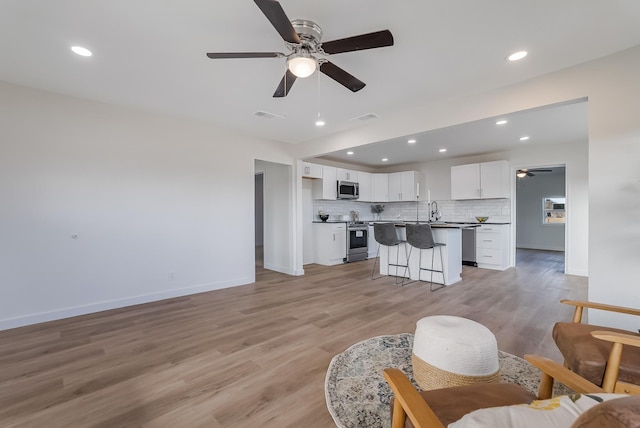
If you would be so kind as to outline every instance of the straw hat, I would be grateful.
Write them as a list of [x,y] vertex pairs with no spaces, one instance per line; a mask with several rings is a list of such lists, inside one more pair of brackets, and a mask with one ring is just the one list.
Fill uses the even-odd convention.
[[500,380],[497,342],[493,333],[483,325],[468,319],[452,316],[431,316],[422,319],[417,322],[412,355],[412,361],[414,377],[419,386],[424,390],[428,390],[475,383],[494,383]]

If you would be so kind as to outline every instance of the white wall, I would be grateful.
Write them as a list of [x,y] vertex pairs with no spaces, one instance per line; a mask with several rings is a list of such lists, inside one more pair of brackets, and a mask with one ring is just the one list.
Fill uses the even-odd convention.
[[521,248],[560,251],[565,251],[565,223],[543,224],[543,198],[554,197],[565,197],[565,184],[564,173],[550,173],[538,172],[533,176],[516,180],[516,226],[516,247]]
[[255,277],[253,216],[254,157],[283,163],[292,162],[286,146],[244,136],[205,124],[87,101],[7,84],[0,82],[0,281],[2,292],[0,303],[0,329],[170,297],[253,282]]
[[[575,195],[588,192],[588,197],[575,201],[573,197],[567,202],[571,207],[567,236],[576,248],[588,248],[589,296],[592,300],[628,306],[640,307],[640,268],[637,262],[640,257],[640,224],[637,220],[640,209],[640,138],[640,121],[637,114],[640,109],[640,45],[614,55],[489,92],[475,94],[463,99],[437,100],[416,100],[415,104],[381,118],[367,126],[301,144],[294,148],[294,156],[301,158],[310,158],[321,154],[424,131],[566,101],[587,98],[589,103],[588,179],[586,170],[567,168],[567,192]],[[590,315],[592,321],[613,323],[622,327],[637,327],[636,323],[621,316],[609,317],[596,312]],[[570,260],[576,270],[586,270],[587,260],[586,251]],[[611,207],[616,207],[618,213],[612,226]],[[584,224],[588,224],[588,234],[581,233]],[[522,159],[523,166],[532,164]],[[577,180],[578,176],[585,176],[583,181]]]

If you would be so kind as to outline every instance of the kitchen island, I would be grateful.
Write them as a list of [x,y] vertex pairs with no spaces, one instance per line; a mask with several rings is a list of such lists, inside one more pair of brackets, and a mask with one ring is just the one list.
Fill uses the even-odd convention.
[[[433,282],[446,285],[450,285],[461,281],[462,263],[462,228],[473,227],[473,225],[466,224],[435,223],[431,225],[435,242],[446,244],[442,247],[442,254],[444,269],[441,269],[439,250],[435,249],[434,265],[435,269],[444,271],[444,273],[433,272]],[[397,246],[388,247],[380,246],[380,274],[404,277],[408,277],[412,280],[418,280],[419,271],[418,266],[420,258],[419,252],[422,251],[422,267],[431,268],[431,262],[433,249],[420,250],[416,248],[411,249],[409,243],[403,243]],[[391,266],[388,270],[388,259],[394,264],[397,256],[398,264],[406,264],[406,255],[411,250],[408,269]],[[406,240],[405,222],[395,224],[399,239]],[[430,281],[431,273],[427,271],[422,271],[420,279]]]

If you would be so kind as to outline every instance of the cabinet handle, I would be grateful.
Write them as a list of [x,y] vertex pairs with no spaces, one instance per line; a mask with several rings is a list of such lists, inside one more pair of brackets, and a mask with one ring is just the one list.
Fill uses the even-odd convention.
[[333,234],[333,241],[337,240],[336,239],[336,236],[334,232]]
[[494,256],[485,255],[483,257],[487,258],[491,258]]
[[402,193],[399,193],[399,199],[402,200]]
[[489,240],[485,239],[485,240],[482,241],[484,242],[493,242],[493,240]]
[[486,228],[482,230],[486,231],[490,231],[494,229],[491,228]]

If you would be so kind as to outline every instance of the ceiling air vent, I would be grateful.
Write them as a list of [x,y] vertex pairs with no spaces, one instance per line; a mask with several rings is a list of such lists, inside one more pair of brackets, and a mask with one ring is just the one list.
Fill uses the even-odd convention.
[[369,113],[358,117],[353,118],[352,120],[367,121],[377,118],[379,117],[377,115],[373,113]]
[[278,118],[283,119],[286,117],[279,115],[263,111],[257,111],[253,114],[256,116],[261,117],[267,119]]

